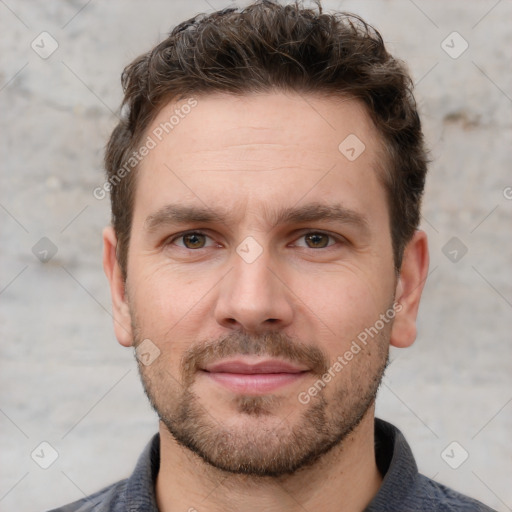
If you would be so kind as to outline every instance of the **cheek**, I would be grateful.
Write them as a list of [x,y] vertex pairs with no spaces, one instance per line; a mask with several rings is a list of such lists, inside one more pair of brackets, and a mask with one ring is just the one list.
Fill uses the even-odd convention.
[[307,280],[300,279],[297,283],[297,294],[307,307],[309,317],[316,318],[316,323],[323,326],[329,333],[335,345],[346,342],[365,328],[373,325],[381,313],[385,311],[391,298],[391,289],[376,281],[372,282],[360,269],[351,269],[346,267],[337,272],[328,272],[310,276]]
[[206,321],[206,310],[213,311],[212,299],[208,291],[212,289],[218,280],[217,273],[191,272],[178,271],[166,265],[141,262],[140,267],[143,271],[129,284],[129,293],[132,317],[135,321],[139,331],[139,337],[151,339],[164,353],[173,353],[173,358],[178,358],[176,354],[181,353],[200,337],[199,333],[204,329]]
[[159,258],[150,256],[146,258],[141,257],[138,261],[134,261],[131,274],[132,278],[129,282],[129,289],[132,302],[141,320],[160,321],[168,324],[184,315],[187,310],[192,308],[194,301],[199,293],[198,287],[194,285],[194,279],[188,274],[177,272]]

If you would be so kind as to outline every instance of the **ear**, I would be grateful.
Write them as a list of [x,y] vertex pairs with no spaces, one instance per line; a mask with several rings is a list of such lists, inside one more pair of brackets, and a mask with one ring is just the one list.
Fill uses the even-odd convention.
[[395,300],[397,304],[395,317],[392,329],[390,342],[393,346],[401,348],[407,347],[413,344],[417,335],[416,320],[422,291],[428,274],[429,258],[427,237],[425,231],[417,230],[412,239],[405,248],[399,277],[397,282]]
[[113,312],[115,334],[120,344],[127,347],[133,345],[133,337],[130,312],[125,292],[125,284],[116,254],[117,238],[114,230],[110,225],[103,230],[103,267],[110,284]]

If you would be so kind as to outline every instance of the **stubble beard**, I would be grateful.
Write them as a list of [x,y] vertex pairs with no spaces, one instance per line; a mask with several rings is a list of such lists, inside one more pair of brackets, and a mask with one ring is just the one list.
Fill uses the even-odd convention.
[[[358,365],[349,374],[346,367],[307,404],[300,403],[296,394],[286,397],[269,394],[261,396],[234,395],[230,408],[243,420],[229,426],[203,403],[198,395],[192,389],[198,369],[205,362],[237,354],[269,355],[307,364],[319,379],[329,368],[328,358],[319,349],[304,345],[279,332],[270,332],[260,336],[251,336],[241,333],[235,333],[221,339],[197,344],[185,353],[181,361],[181,381],[170,374],[164,365],[145,367],[139,360],[138,365],[145,393],[164,426],[179,444],[197,455],[206,463],[224,472],[262,477],[277,477],[294,473],[313,465],[325,454],[337,446],[342,447],[343,442],[357,427],[373,405],[388,361],[389,327],[378,334],[350,363]],[[299,419],[292,422],[288,417],[280,419],[277,413],[283,400],[295,400],[299,411]],[[135,346],[142,342],[140,331],[134,324]]]

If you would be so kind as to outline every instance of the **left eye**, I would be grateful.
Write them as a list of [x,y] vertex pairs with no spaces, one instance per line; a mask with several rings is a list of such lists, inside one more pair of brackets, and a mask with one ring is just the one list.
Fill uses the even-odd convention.
[[[319,232],[312,232],[304,235],[299,238],[295,245],[316,249],[319,249],[334,245],[335,239],[331,236],[325,233]],[[304,244],[298,243],[303,240]]]

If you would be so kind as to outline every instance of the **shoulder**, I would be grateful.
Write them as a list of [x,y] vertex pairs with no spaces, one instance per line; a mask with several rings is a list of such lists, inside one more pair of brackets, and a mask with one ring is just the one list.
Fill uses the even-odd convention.
[[402,433],[393,425],[384,421],[376,419],[375,424],[375,447],[376,461],[379,469],[384,478],[381,487],[365,512],[457,512],[493,512],[492,509],[474,499],[464,495],[419,473],[411,450]]
[[70,504],[54,509],[48,512],[126,512],[126,510],[134,510],[157,511],[156,499],[154,491],[154,485],[159,468],[160,461],[159,446],[159,434],[155,434],[139,457],[135,468],[130,477],[113,484],[91,495]]
[[123,503],[124,502],[123,498],[128,480],[122,480],[107,487],[91,495],[79,500],[61,507],[54,509],[48,512],[115,512],[124,510]]
[[460,493],[444,485],[434,481],[428,478],[423,475],[419,474],[415,485],[411,490],[410,501],[418,505],[415,510],[425,510],[441,512],[495,512],[491,508],[476,500]]

